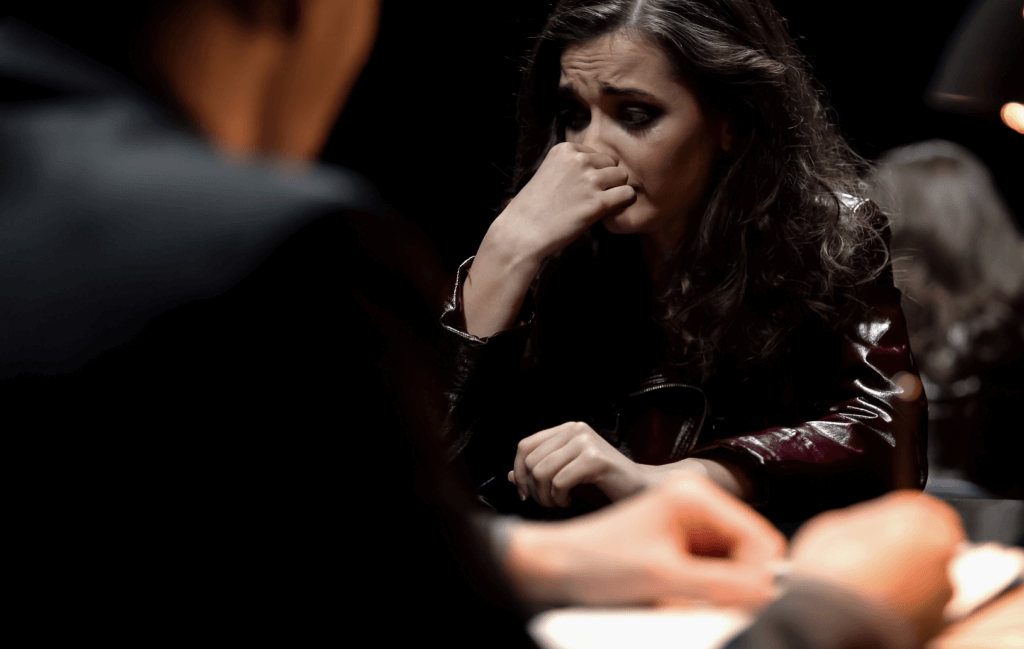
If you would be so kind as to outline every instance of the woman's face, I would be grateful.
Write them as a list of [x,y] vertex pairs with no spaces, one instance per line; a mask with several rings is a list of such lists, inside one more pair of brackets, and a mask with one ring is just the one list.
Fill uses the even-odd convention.
[[635,233],[652,235],[661,250],[674,250],[703,205],[717,153],[732,146],[726,119],[708,115],[690,86],[673,74],[670,61],[657,43],[618,32],[584,44],[567,47],[561,58],[560,95],[565,104],[559,118],[568,142],[585,145],[611,157],[628,175],[627,183],[636,190],[637,200],[625,210],[605,218],[603,223],[611,233]]

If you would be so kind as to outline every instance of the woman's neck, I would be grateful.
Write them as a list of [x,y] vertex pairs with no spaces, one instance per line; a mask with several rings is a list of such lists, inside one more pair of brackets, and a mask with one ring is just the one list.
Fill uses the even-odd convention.
[[638,235],[643,259],[648,270],[652,285],[656,293],[663,287],[668,278],[668,263],[678,246],[678,241],[669,241],[657,234],[642,233]]

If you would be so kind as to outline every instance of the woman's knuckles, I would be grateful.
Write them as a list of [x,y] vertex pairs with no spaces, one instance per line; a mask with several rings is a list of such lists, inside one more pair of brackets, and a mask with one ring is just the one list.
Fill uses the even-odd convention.
[[517,445],[517,454],[526,457],[532,452],[537,445],[536,441],[535,441],[532,436],[520,440]]
[[588,440],[584,445],[579,455],[586,461],[588,465],[594,469],[598,469],[603,468],[606,458],[604,453],[595,446],[593,442]]
[[563,472],[553,477],[551,483],[552,491],[556,494],[562,495],[567,493],[569,489],[575,486],[575,481]]

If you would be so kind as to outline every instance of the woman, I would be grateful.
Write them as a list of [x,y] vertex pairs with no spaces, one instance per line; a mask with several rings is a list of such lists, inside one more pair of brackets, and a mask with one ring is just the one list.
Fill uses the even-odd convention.
[[921,434],[926,405],[913,365],[883,236],[885,219],[869,202],[858,200],[863,165],[830,123],[800,56],[776,11],[765,0],[568,0],[558,4],[538,40],[520,93],[521,128],[513,197],[492,224],[473,259],[465,263],[442,321],[454,341],[455,383],[451,393],[451,455],[463,454],[486,499],[505,511],[509,491],[548,508],[566,508],[591,485],[613,501],[648,488],[676,472],[697,471],[778,519],[798,519],[825,508],[871,497],[894,487],[921,487],[926,479]]
[[1024,444],[1017,415],[1023,382],[1020,378],[1024,354],[1024,240],[1016,229],[1013,218],[982,161],[960,145],[938,139],[898,148],[883,155],[869,179],[870,197],[892,215],[894,277],[902,293],[911,341],[920,364],[922,381],[931,405],[929,412],[929,452],[932,474],[928,489],[955,497],[977,493],[1013,498],[1024,496],[1019,460]]

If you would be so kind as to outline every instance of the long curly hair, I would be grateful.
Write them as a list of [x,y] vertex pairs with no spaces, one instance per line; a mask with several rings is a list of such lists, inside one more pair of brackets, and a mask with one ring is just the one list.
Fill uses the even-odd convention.
[[767,0],[564,0],[557,4],[539,36],[526,66],[518,107],[521,128],[511,191],[515,194],[531,179],[551,147],[564,139],[556,93],[563,50],[621,30],[653,40],[664,50],[678,74],[692,84],[705,106],[732,118],[735,132],[733,149],[719,160],[709,187],[706,208],[693,235],[683,242],[670,261],[668,286],[655,298],[655,317],[678,364],[691,366],[706,380],[726,353],[740,366],[750,366],[784,352],[787,335],[810,316],[837,328],[852,312],[858,286],[875,280],[887,267],[888,255],[884,237],[885,219],[871,202],[861,200],[868,163],[848,146],[831,119],[822,96],[784,22]]

